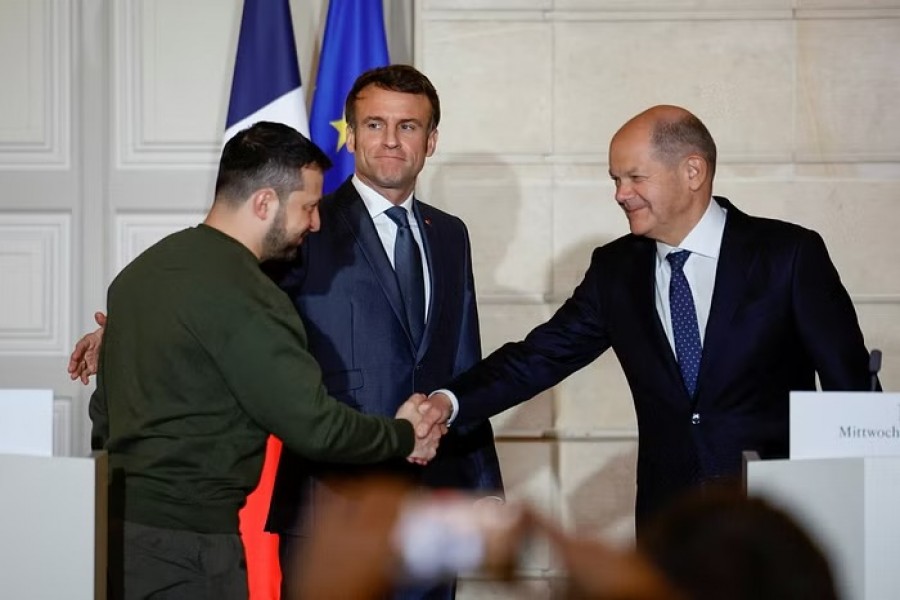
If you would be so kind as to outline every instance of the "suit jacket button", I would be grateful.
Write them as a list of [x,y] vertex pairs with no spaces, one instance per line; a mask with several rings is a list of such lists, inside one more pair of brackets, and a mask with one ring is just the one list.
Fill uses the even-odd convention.
[[692,424],[697,426],[700,422],[700,414],[698,413],[693,413],[691,419]]

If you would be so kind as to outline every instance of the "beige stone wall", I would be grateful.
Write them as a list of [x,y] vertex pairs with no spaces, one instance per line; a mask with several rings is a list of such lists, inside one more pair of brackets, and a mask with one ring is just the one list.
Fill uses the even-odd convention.
[[[749,213],[790,220],[820,231],[854,300],[868,345],[885,351],[883,382],[888,391],[900,388],[900,247],[893,238],[900,226],[900,6],[899,0],[555,0],[431,0],[415,6],[415,59],[440,91],[444,111],[437,154],[423,175],[421,197],[463,217],[471,228],[484,341],[488,351],[522,335],[549,316],[580,279],[593,248],[627,232],[627,223],[614,201],[606,165],[608,139],[626,119],[657,102],[684,105],[704,120],[717,140],[721,160],[715,190]],[[632,536],[636,434],[630,395],[614,355],[609,354],[535,400],[495,418],[510,496],[529,499],[579,530],[625,541]],[[530,597],[546,597],[553,568],[543,547],[529,554]],[[465,598],[520,598],[523,590],[505,591],[478,581],[467,581],[462,588]]]

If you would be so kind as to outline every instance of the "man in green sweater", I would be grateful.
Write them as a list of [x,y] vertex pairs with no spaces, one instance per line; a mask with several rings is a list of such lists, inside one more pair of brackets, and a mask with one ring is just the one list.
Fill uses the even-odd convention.
[[314,461],[370,463],[401,456],[422,464],[434,456],[440,434],[418,440],[413,433],[423,395],[411,396],[393,419],[362,415],[328,396],[318,366],[307,350],[306,332],[290,300],[259,268],[260,261],[292,257],[306,234],[319,228],[318,205],[328,158],[305,137],[285,125],[260,122],[236,135],[223,149],[213,205],[203,224],[169,236],[140,255],[117,276],[108,291],[108,319],[95,392],[90,400],[93,448],[106,448],[111,459],[111,516],[124,518],[121,584],[111,568],[113,594],[123,591],[126,598],[144,598],[165,590],[166,598],[247,598],[243,549],[238,534],[238,511],[259,479],[267,436],[274,433],[291,450]]

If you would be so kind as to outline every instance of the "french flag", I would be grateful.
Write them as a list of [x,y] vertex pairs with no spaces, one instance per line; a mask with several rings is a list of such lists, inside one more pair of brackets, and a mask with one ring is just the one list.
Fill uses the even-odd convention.
[[288,0],[245,0],[244,5],[224,139],[225,143],[239,131],[259,121],[283,122],[309,137],[309,127]]
[[[224,139],[224,143],[241,130],[259,121],[281,122],[290,126],[309,137],[309,127],[288,0],[245,0],[244,4]],[[250,600],[279,600],[281,576],[278,559],[278,537],[264,531],[281,447],[280,441],[270,435],[267,445],[265,461],[259,484],[240,513],[240,528],[246,554]]]

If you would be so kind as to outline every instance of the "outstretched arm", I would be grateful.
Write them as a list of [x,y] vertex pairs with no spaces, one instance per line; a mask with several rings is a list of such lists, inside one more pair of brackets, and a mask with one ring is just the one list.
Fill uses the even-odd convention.
[[613,548],[599,540],[567,534],[556,524],[540,516],[532,515],[535,531],[549,540],[552,551],[560,558],[566,572],[569,595],[576,598],[600,598],[620,600],[687,600],[648,559],[637,552]]

